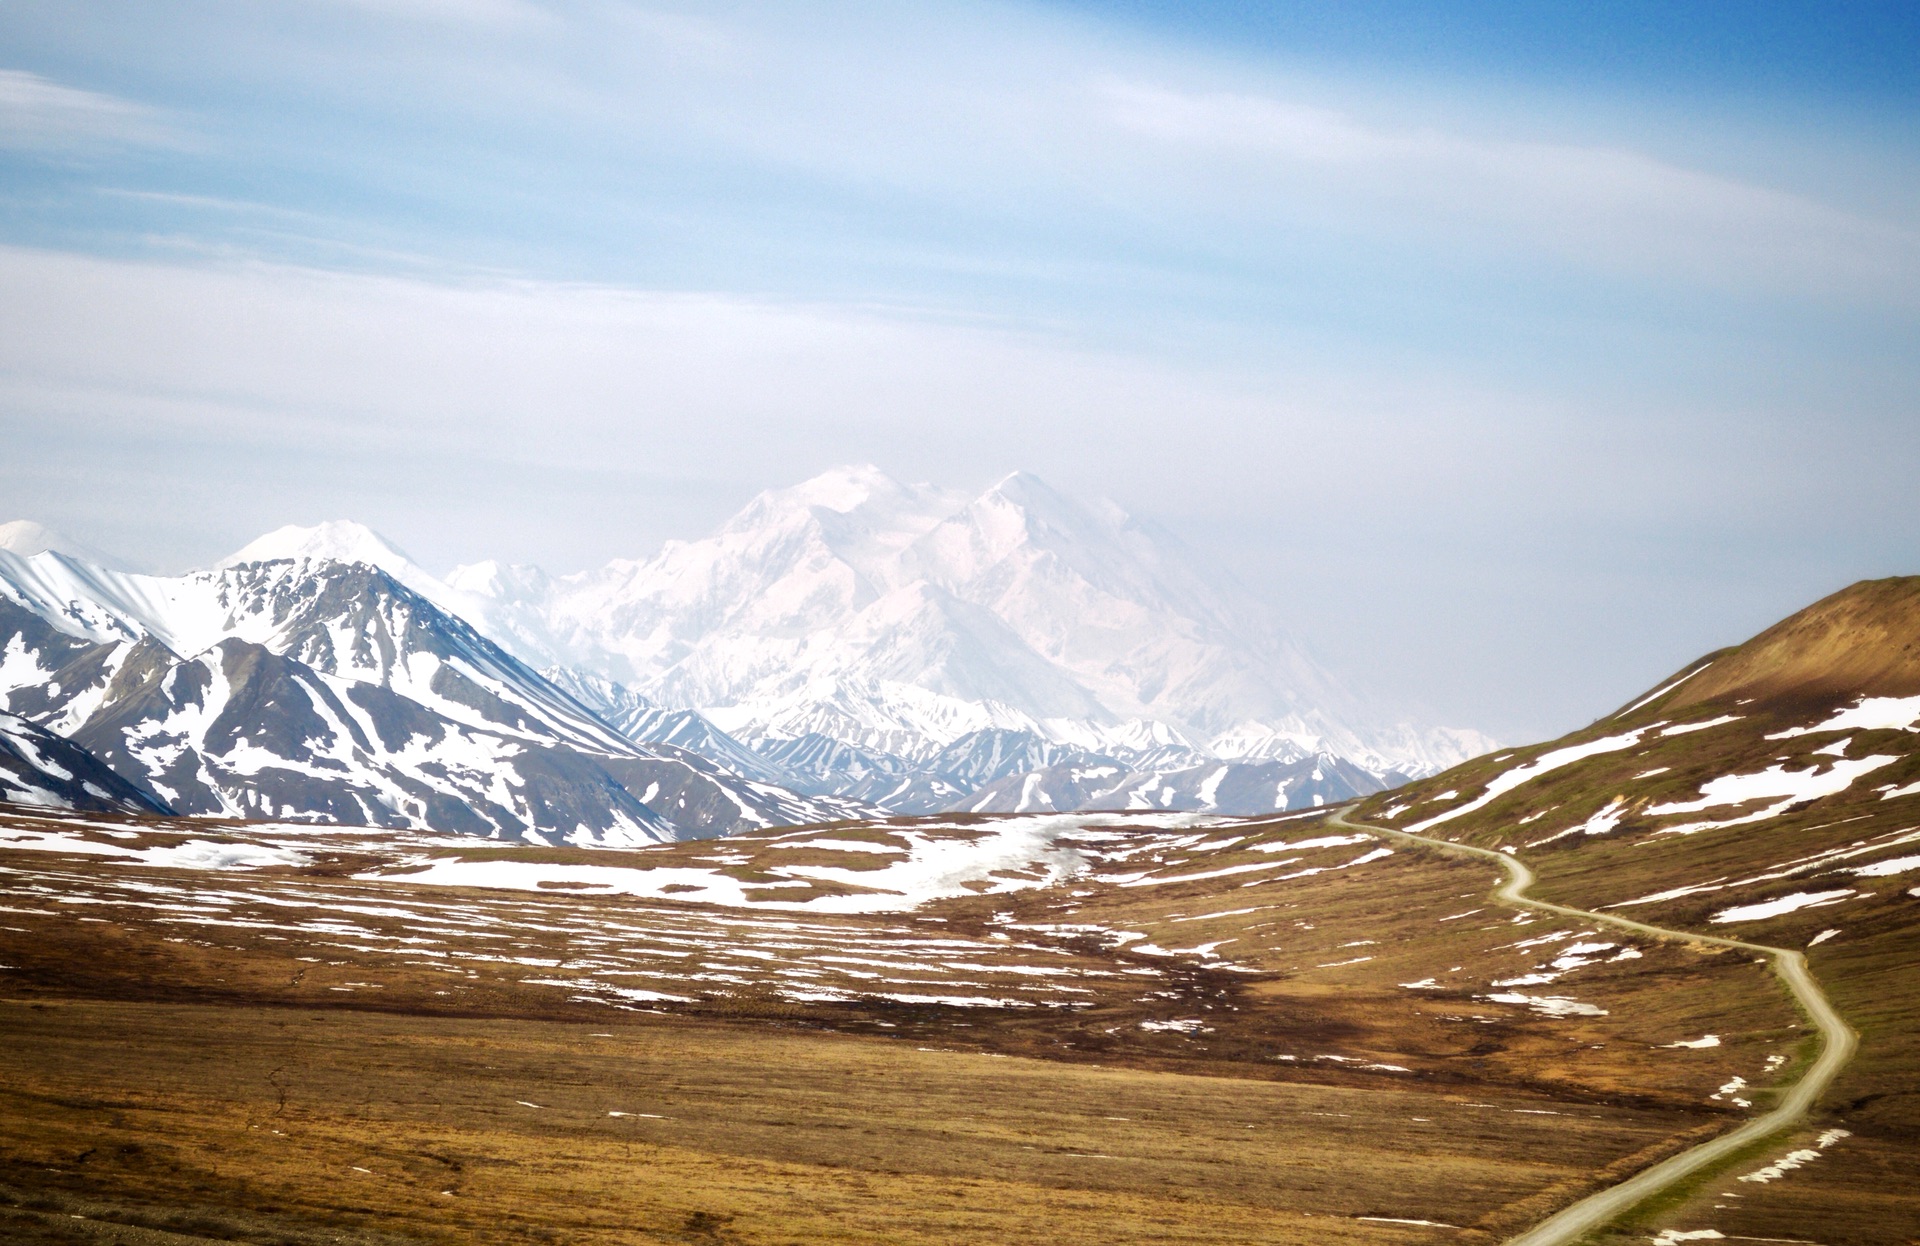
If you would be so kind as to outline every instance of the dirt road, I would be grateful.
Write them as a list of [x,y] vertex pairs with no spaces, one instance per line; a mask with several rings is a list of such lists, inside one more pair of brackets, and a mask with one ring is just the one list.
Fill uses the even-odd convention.
[[1488,859],[1501,865],[1506,878],[1493,894],[1502,902],[1664,939],[1711,944],[1754,952],[1769,958],[1774,970],[1822,1035],[1820,1055],[1773,1109],[1720,1136],[1667,1159],[1618,1184],[1589,1195],[1509,1240],[1505,1246],[1567,1246],[1659,1193],[1745,1147],[1804,1122],[1812,1106],[1854,1054],[1858,1039],[1819,986],[1800,951],[1668,928],[1529,898],[1525,893],[1536,879],[1527,865],[1508,854],[1354,822],[1335,811],[1328,823],[1441,852]]

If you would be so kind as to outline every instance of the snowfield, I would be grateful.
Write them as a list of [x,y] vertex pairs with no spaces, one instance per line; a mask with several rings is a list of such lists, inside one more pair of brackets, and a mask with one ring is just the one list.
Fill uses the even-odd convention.
[[1774,802],[1761,809],[1732,819],[1699,821],[1662,827],[1655,833],[1663,835],[1685,835],[1766,820],[1780,815],[1797,803],[1845,792],[1858,779],[1900,759],[1896,756],[1875,755],[1853,760],[1840,758],[1825,766],[1816,765],[1803,770],[1793,770],[1780,763],[1758,773],[1721,776],[1701,786],[1698,800],[1657,804],[1644,810],[1650,816],[1699,812],[1710,808],[1745,804],[1761,800]]

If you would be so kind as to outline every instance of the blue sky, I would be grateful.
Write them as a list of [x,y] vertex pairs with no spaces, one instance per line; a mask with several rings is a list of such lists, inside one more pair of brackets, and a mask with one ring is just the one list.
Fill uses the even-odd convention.
[[1848,3],[1841,0],[1778,0],[1742,5],[1674,3],[1670,0],[1615,0],[1607,4],[1529,0],[1452,4],[1417,3],[1406,0],[1333,0],[1280,4],[1249,0],[1058,0],[1056,8],[1131,24],[1139,28],[1298,62],[1338,63],[1357,68],[1521,81],[1540,86],[1640,93],[1765,105],[1781,101],[1831,101],[1904,110],[1920,96],[1920,18],[1910,3]]
[[1019,467],[1156,517],[1228,565],[1353,681],[1452,721],[1523,739],[1583,722],[1689,658],[1860,576],[1920,571],[1911,486],[1920,463],[1920,16],[1901,5],[1047,3],[547,6],[523,0],[8,6],[0,11],[0,486],[9,508],[164,570],[209,561],[277,523],[360,517],[436,567],[493,555],[567,570],[704,531],[758,490],[848,460],[966,487]]

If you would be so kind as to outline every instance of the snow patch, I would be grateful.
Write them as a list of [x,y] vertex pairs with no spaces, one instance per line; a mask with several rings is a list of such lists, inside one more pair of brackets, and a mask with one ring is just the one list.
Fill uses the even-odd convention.
[[1145,1020],[1140,1022],[1138,1028],[1152,1032],[1203,1033],[1212,1032],[1212,1027],[1206,1025],[1202,1019],[1191,1019],[1159,1020]]
[[1847,789],[1860,777],[1900,759],[1893,756],[1875,755],[1859,759],[1838,759],[1823,771],[1819,765],[1795,772],[1778,763],[1759,773],[1721,776],[1701,786],[1699,799],[1651,806],[1644,811],[1649,816],[1699,812],[1712,807],[1738,805],[1765,799],[1775,801],[1757,812],[1722,821],[1702,821],[1660,828],[1656,835],[1678,835],[1751,823],[1778,816],[1795,804],[1834,795]]
[[1405,828],[1409,832],[1418,833],[1484,807],[1502,795],[1539,776],[1589,757],[1632,747],[1649,728],[1641,728],[1621,735],[1607,737],[1551,751],[1530,762],[1500,774],[1490,781],[1480,796],[1467,803]]
[[1835,1128],[1823,1132],[1816,1140],[1814,1148],[1797,1149],[1768,1165],[1751,1173],[1741,1175],[1737,1180],[1758,1184],[1764,1184],[1780,1179],[1788,1173],[1821,1157],[1821,1152],[1840,1140],[1852,1136],[1849,1130]]
[[1725,715],[1708,720],[1695,723],[1678,724],[1664,728],[1657,733],[1662,738],[1691,733],[1742,720],[1743,716],[1731,715]]
[[1491,1001],[1500,1003],[1524,1005],[1543,1015],[1560,1018],[1578,1016],[1602,1016],[1609,1015],[1607,1011],[1596,1006],[1567,997],[1533,996],[1517,993],[1502,993],[1485,996]]
[[1767,735],[1765,739],[1774,740],[1794,738],[1810,734],[1856,730],[1916,730],[1916,724],[1920,724],[1920,696],[1902,698],[1880,697],[1863,697],[1853,705],[1838,710],[1822,723]]
[[1800,892],[1773,900],[1751,905],[1731,907],[1714,914],[1708,919],[1715,924],[1734,923],[1767,919],[1811,907],[1817,907],[1838,903],[1857,894],[1853,889],[1838,889],[1824,892]]

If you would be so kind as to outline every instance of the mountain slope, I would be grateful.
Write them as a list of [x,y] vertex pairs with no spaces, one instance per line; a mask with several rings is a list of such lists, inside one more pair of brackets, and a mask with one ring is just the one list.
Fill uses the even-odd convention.
[[1920,577],[1859,583],[1799,612],[1743,644],[1701,658],[1608,718],[1555,742],[1476,760],[1370,804],[1370,812],[1401,830],[1504,836],[1499,842],[1544,849],[1606,836],[1609,842],[1671,843],[1741,827],[1742,844],[1764,842],[1781,826],[1851,810],[1862,821],[1905,805],[1920,764]]
[[14,520],[0,524],[0,550],[24,557],[50,551],[62,553],[78,560],[113,569],[123,569],[117,561],[95,548],[39,523],[26,520]]
[[[1351,819],[1513,853],[1540,875],[1535,895],[1586,909],[1778,947],[1798,948],[1862,1042],[1859,1056],[1840,1076],[1816,1125],[1820,1163],[1793,1178],[1792,1193],[1809,1210],[1763,1215],[1759,1190],[1739,1201],[1699,1197],[1659,1223],[1697,1234],[1769,1236],[1762,1226],[1791,1223],[1820,1232],[1819,1207],[1872,1198],[1910,1159],[1920,1127],[1920,990],[1911,970],[1920,957],[1920,588],[1920,576],[1856,583],[1748,640],[1694,662],[1618,712],[1560,740],[1481,759],[1366,801]],[[1848,1236],[1844,1240],[1903,1241],[1920,1228],[1909,1219],[1887,1221],[1887,1235]],[[1776,1069],[1730,1067],[1739,1086],[1765,1086]],[[1546,962],[1527,977],[1528,990],[1545,989],[1560,973]]]
[[1736,648],[1711,656],[1660,705],[1674,710],[1711,701],[1745,697],[1771,701],[1867,694],[1878,696],[1920,695],[1920,634],[1913,622],[1920,614],[1920,578],[1904,577],[1862,582],[1813,604]]
[[1006,777],[955,803],[954,808],[970,812],[1013,813],[1076,809],[1125,811],[1158,810],[1243,815],[1321,807],[1381,791],[1380,778],[1333,754],[1324,753],[1290,761],[1223,762],[1218,761],[1159,769],[1124,764],[1116,759],[1085,754],[1034,772]]
[[15,715],[0,712],[0,802],[90,812],[162,814],[170,811],[130,784],[82,748]]
[[338,821],[582,842],[639,843],[834,816],[847,807],[751,782],[677,748],[640,746],[474,630],[373,565],[327,558],[246,562],[174,579],[116,574],[51,552],[28,558],[0,555],[0,706],[75,740],[130,782],[180,812]]

